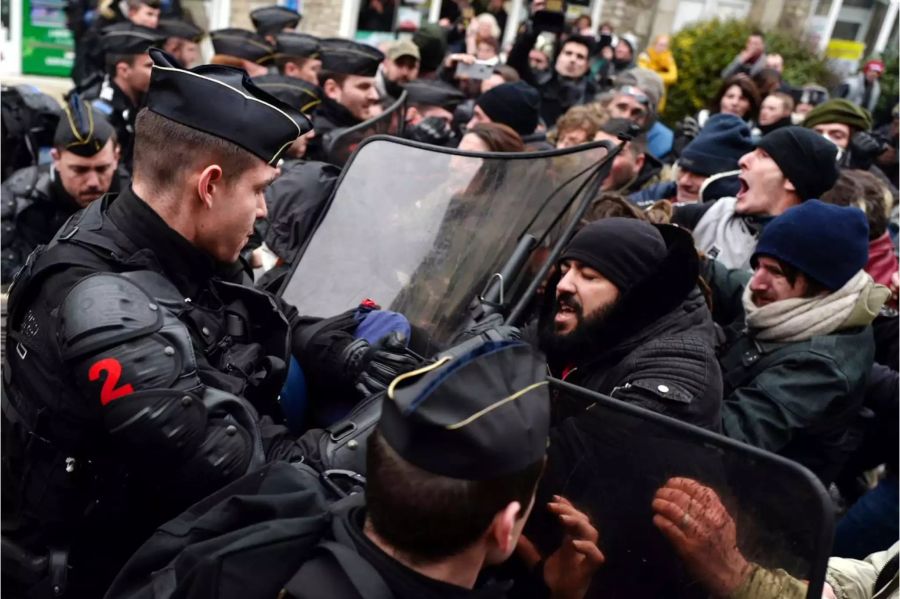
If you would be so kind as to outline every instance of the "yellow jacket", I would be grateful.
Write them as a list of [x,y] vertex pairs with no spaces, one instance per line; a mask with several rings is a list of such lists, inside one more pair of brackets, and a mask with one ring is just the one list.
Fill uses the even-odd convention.
[[[638,66],[655,72],[660,75],[666,89],[677,82],[678,77],[677,66],[672,52],[668,50],[662,53],[658,53],[654,48],[650,47],[646,51],[641,53],[638,58]],[[662,112],[665,106],[665,92],[659,103],[658,111]]]

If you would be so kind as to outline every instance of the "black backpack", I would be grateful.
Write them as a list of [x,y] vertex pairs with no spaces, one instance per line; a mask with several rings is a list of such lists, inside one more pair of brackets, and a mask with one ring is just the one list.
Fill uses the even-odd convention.
[[[118,575],[105,596],[109,599],[159,599],[175,597],[237,599],[256,597],[276,597],[302,566],[315,555],[326,553],[341,564],[343,560],[352,560],[351,570],[367,574],[366,587],[386,588],[375,570],[357,554],[336,548],[327,539],[332,520],[332,510],[340,501],[354,497],[341,498],[343,485],[335,481],[332,473],[320,474],[306,465],[275,462],[237,480],[201,501],[159,528],[130,559]],[[338,473],[358,486],[365,480],[350,473]]]
[[28,85],[4,86],[0,90],[0,132],[2,143],[0,147],[0,176],[4,179],[17,170],[37,164],[41,148],[52,147],[55,132],[62,110],[58,102],[53,98]]

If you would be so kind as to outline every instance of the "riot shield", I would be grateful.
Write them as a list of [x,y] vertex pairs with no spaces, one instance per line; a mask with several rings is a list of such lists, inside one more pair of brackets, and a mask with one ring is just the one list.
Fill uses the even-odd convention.
[[[322,220],[298,257],[281,296],[305,315],[327,317],[356,306],[367,297],[383,307],[406,315],[415,331],[428,339],[418,347],[439,348],[446,346],[467,321],[469,305],[498,274],[524,234],[553,241],[553,233],[546,237],[547,230],[560,228],[558,216],[574,209],[569,202],[607,151],[603,142],[558,151],[531,153],[467,153],[395,138],[378,137],[365,140],[348,164]],[[504,281],[500,301],[507,304],[515,299],[516,281]],[[534,269],[527,264],[520,280]]]
[[[710,579],[726,580],[733,565],[746,562],[759,578],[796,584],[808,580],[807,598],[820,597],[834,527],[830,499],[816,477],[796,463],[684,423],[551,378],[554,394],[563,393],[584,402],[585,412],[563,422],[552,431],[545,474],[539,486],[536,506],[545,504],[553,494],[563,495],[590,516],[600,535],[599,545],[607,560],[595,576],[588,596],[605,598],[713,597]],[[674,518],[675,535],[683,535],[693,552],[683,553],[653,521],[658,510],[653,500],[671,492],[671,488],[690,488],[690,509]],[[548,556],[560,544],[560,528],[547,511],[535,507],[524,533]],[[791,597],[785,587],[774,584],[746,597]]]
[[367,138],[377,135],[387,135],[402,136],[405,123],[405,112],[407,93],[404,91],[398,100],[380,114],[370,119],[352,127],[334,130],[325,135],[322,144],[327,157],[327,162],[343,167],[357,147]]

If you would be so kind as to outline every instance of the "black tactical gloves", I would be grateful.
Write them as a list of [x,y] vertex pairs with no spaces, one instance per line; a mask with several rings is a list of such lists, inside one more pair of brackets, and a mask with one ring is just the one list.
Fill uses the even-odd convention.
[[385,389],[399,375],[422,366],[424,362],[422,358],[407,348],[404,337],[396,331],[382,338],[376,345],[371,345],[363,339],[356,339],[344,348],[342,355],[346,377],[354,381],[355,387],[360,393],[367,396]]
[[885,149],[885,144],[881,139],[866,132],[861,131],[854,134],[851,138],[847,151],[847,167],[854,169],[867,170],[871,167],[875,160]]

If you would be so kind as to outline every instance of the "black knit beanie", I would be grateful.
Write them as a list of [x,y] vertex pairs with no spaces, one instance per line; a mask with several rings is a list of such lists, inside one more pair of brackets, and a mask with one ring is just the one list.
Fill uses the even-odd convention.
[[778,129],[764,136],[758,144],[758,148],[764,150],[776,163],[784,175],[794,186],[801,201],[819,197],[833,186],[839,175],[837,161],[837,146],[819,134],[802,127],[791,126]]
[[541,100],[539,92],[525,82],[519,81],[502,84],[491,89],[479,97],[476,103],[492,121],[509,126],[522,136],[533,134],[538,124]]
[[596,270],[616,286],[621,296],[626,294],[630,289],[656,272],[667,253],[667,246],[659,230],[650,223],[634,219],[614,217],[595,221],[585,226],[574,236],[561,256],[560,260],[575,259]]

